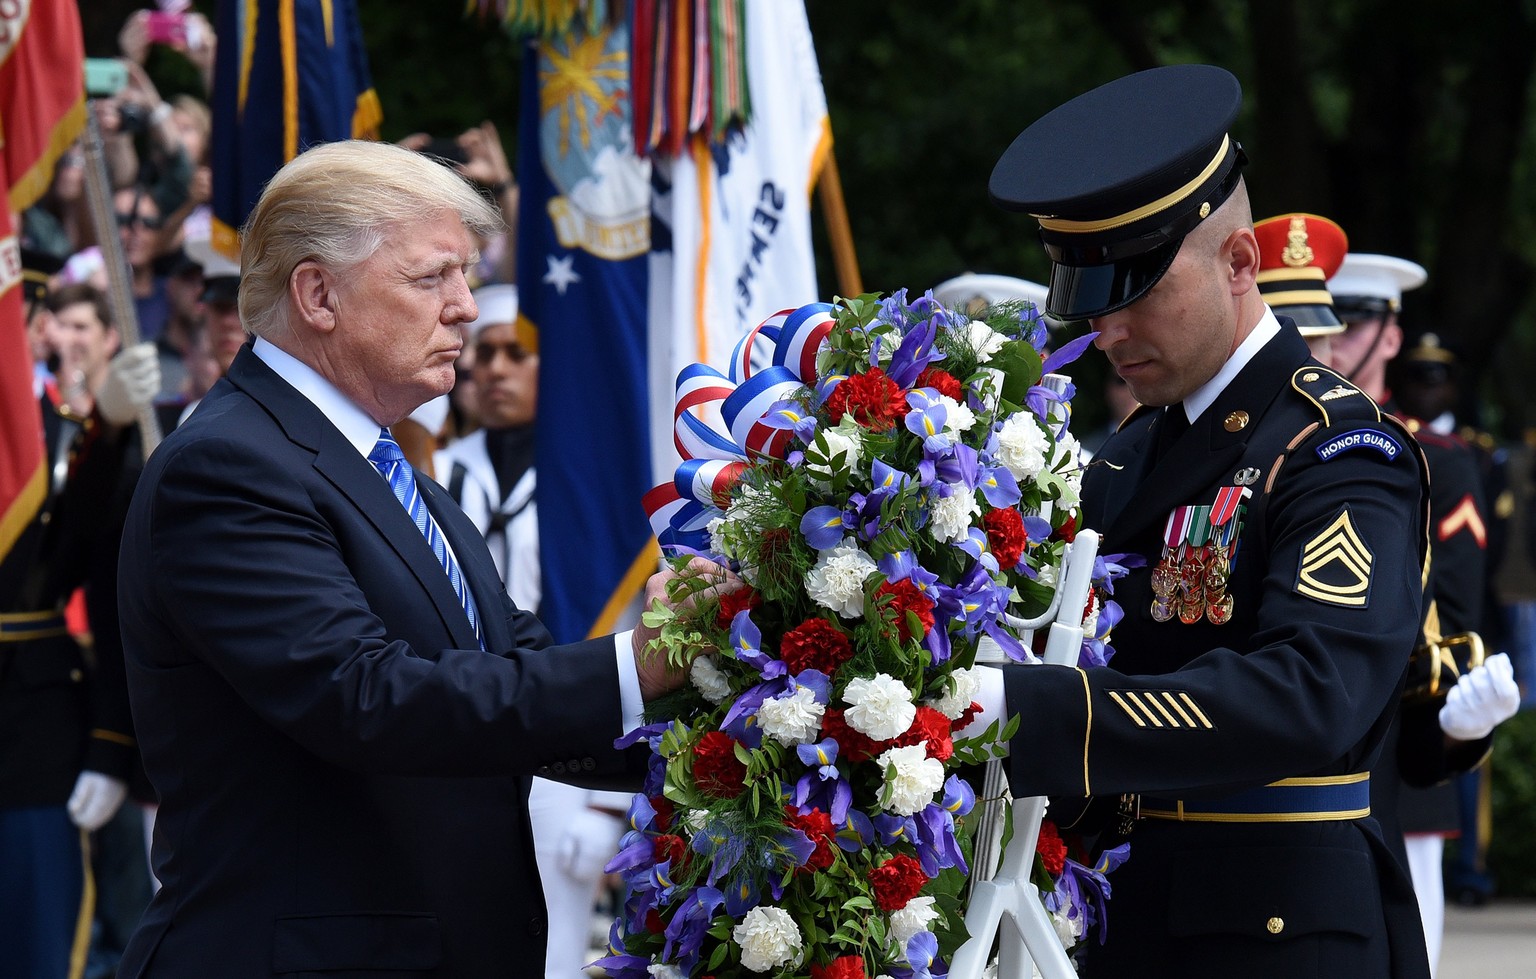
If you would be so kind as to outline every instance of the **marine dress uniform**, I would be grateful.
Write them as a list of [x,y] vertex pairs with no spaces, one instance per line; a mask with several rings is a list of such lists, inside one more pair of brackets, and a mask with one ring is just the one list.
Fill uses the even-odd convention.
[[[1102,449],[1083,479],[1085,523],[1101,531],[1103,551],[1143,556],[1147,563],[1116,583],[1114,597],[1126,614],[1112,636],[1116,657],[1107,668],[1021,667],[1006,672],[1007,708],[1022,720],[1008,763],[1015,794],[1054,794],[1053,815],[1114,845],[1128,833],[1131,858],[1112,875],[1107,944],[1087,943],[1084,976],[1271,977],[1321,976],[1360,979],[1427,976],[1423,939],[1409,882],[1369,813],[1369,779],[1398,699],[1418,623],[1426,532],[1424,465],[1409,434],[1352,385],[1311,358],[1294,324],[1267,311],[1224,367],[1182,404],[1140,409]],[[1037,216],[1053,268],[1048,310],[1065,320],[1093,319],[1138,302],[1168,271],[1186,235],[1227,200],[1238,184],[1243,152],[1227,133],[1242,99],[1236,79],[1218,67],[1177,65],[1131,75],[1079,97],[1026,128],[994,169],[990,191],[1001,205]]]

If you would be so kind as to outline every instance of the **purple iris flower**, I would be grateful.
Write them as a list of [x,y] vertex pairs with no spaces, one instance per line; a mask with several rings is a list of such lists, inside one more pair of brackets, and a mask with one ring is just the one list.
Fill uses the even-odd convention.
[[995,508],[1011,507],[1019,502],[1022,495],[1016,479],[1005,466],[981,466],[978,486],[987,502]]
[[762,424],[770,428],[782,430],[790,430],[805,444],[809,444],[814,440],[817,427],[817,422],[814,416],[806,412],[798,400],[786,399],[775,403],[762,418]]
[[938,582],[938,576],[928,571],[918,563],[915,553],[909,549],[886,555],[877,561],[877,566],[889,582],[896,582],[910,578],[919,589],[926,593]]
[[639,868],[647,867],[654,861],[654,847],[650,834],[636,830],[629,830],[621,836],[619,852],[604,866],[604,873],[622,873]]
[[1063,402],[1062,396],[1052,389],[1041,385],[1032,385],[1026,393],[1025,400],[1027,407],[1039,418],[1043,421],[1048,421],[1051,405]]
[[953,542],[952,545],[984,565],[989,572],[995,572],[999,570],[997,561],[990,549],[989,540],[984,530],[976,526],[972,526],[967,529],[965,536]]
[[917,855],[924,874],[935,878],[942,869],[955,867],[968,874],[968,867],[955,834],[954,815],[941,806],[930,804],[917,814],[915,838]]
[[760,903],[760,887],[750,873],[740,872],[732,876],[724,890],[726,912],[734,919],[740,919],[750,910]]
[[716,910],[725,900],[723,892],[711,887],[699,887],[689,893],[664,931],[665,941],[662,953],[663,960],[674,961],[685,975],[691,974],[698,961],[702,944]]
[[1026,663],[1034,660],[1032,655],[1012,632],[994,619],[984,624],[983,631],[996,642],[1007,656],[1015,662]]
[[929,630],[920,645],[930,653],[933,664],[947,662],[953,653],[947,623],[940,624],[936,619],[935,627]]
[[963,443],[955,443],[950,451],[941,459],[936,460],[935,476],[944,483],[970,490],[976,489],[980,478],[979,456],[976,450]]
[[637,831],[649,830],[654,828],[657,813],[649,797],[643,794],[636,794],[632,799],[627,814],[627,820],[631,829]]
[[1101,554],[1096,556],[1091,578],[1095,586],[1103,590],[1109,594],[1113,594],[1113,583],[1133,570],[1145,567],[1148,562],[1144,556],[1131,553]]
[[707,881],[708,885],[714,885],[734,868],[746,853],[746,843],[744,839],[730,830],[723,821],[717,819],[709,822],[702,831],[694,835],[691,845],[693,851],[710,860]]
[[905,473],[892,467],[877,458],[872,461],[872,469],[873,495],[887,495],[892,492],[898,491],[906,486],[912,481],[912,477]]
[[1030,303],[1020,308],[1017,315],[1019,324],[1019,337],[1027,342],[1038,352],[1043,352],[1049,336],[1048,329],[1040,310],[1035,304]]
[[903,288],[897,290],[884,299],[879,301],[877,317],[877,322],[884,322],[903,330],[907,327],[909,320],[909,314],[907,300],[907,290]]
[[827,813],[835,826],[845,822],[852,799],[851,787],[836,764],[839,745],[832,739],[826,739],[814,745],[801,744],[795,749],[801,761],[812,769],[797,781],[793,797],[794,805],[803,812],[816,807]]
[[911,816],[901,816],[887,812],[882,812],[873,817],[872,823],[882,845],[890,846],[898,842],[914,842],[917,837],[917,829],[915,821]]
[[842,539],[847,524],[844,511],[836,507],[823,505],[810,508],[803,517],[800,524],[800,530],[809,545],[818,550],[825,550],[836,546]]
[[837,845],[846,852],[858,852],[865,848],[876,836],[876,831],[870,818],[860,810],[850,809],[846,823],[839,825],[835,837]]
[[926,930],[912,936],[907,943],[906,952],[907,960],[910,967],[910,979],[931,979],[947,975],[947,970],[942,962],[937,958],[938,944],[936,936]]
[[1100,334],[1096,331],[1074,339],[1061,347],[1044,360],[1041,370],[1042,375],[1056,373],[1080,357]]
[[743,609],[734,616],[730,632],[730,641],[736,658],[757,669],[762,677],[767,680],[784,675],[787,668],[782,660],[768,655],[760,649],[761,633],[750,617],[750,609]]
[[1107,937],[1107,903],[1111,894],[1111,888],[1106,875],[1118,867],[1128,857],[1129,844],[1125,843],[1104,852],[1092,869],[1070,858],[1065,859],[1063,871],[1053,891],[1044,898],[1048,910],[1065,913],[1071,920],[1083,915],[1084,933],[1098,925],[1098,941],[1102,945]]
[[819,379],[815,388],[815,403],[817,407],[823,406],[837,385],[848,379],[849,375],[845,374],[830,374]]
[[1037,515],[1025,514],[1023,518],[1023,525],[1030,544],[1040,543],[1048,539],[1052,533],[1052,528],[1050,522],[1044,518]]
[[974,564],[956,585],[959,601],[959,607],[954,616],[963,623],[963,632],[968,637],[975,637],[987,622],[995,622],[1006,608],[1010,597],[1009,589],[995,581],[982,565]]
[[905,417],[904,424],[907,429],[923,440],[924,451],[936,458],[942,456],[954,442],[943,430],[947,420],[947,408],[941,401],[918,390],[909,392],[906,399],[911,409]]
[[884,372],[903,389],[910,388],[922,372],[935,361],[943,358],[942,352],[935,350],[934,344],[938,334],[939,320],[931,317],[920,322],[908,332],[894,353]]
[[791,680],[786,676],[780,676],[755,686],[742,693],[732,704],[720,723],[720,729],[751,749],[760,747],[763,735],[761,729],[756,722],[756,716],[763,703],[780,695],[788,689]]
[[671,727],[672,722],[668,720],[655,722],[640,726],[625,734],[616,740],[614,744],[616,749],[623,749],[631,747],[637,744],[642,740],[647,740],[653,750],[659,747],[661,736]]
[[650,975],[649,969],[650,961],[648,957],[631,955],[625,952],[620,922],[616,920],[610,928],[607,948],[608,954],[594,962],[588,964],[588,967],[598,967],[611,979],[649,979]]

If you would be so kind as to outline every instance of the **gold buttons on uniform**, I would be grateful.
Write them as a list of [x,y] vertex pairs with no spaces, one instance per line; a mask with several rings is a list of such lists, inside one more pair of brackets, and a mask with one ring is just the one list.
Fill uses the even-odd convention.
[[1229,414],[1224,421],[1224,428],[1229,432],[1237,432],[1243,429],[1249,423],[1250,417],[1246,411],[1238,410]]
[[1305,383],[1315,382],[1319,377],[1318,373],[1309,371],[1302,376],[1301,380]]
[[79,683],[83,681],[84,677],[83,673],[80,669],[76,668],[70,671],[69,676],[69,680],[73,683]]
[[1266,924],[1266,928],[1269,933],[1273,935],[1278,935],[1284,930],[1284,923],[1282,918],[1277,916],[1269,918]]

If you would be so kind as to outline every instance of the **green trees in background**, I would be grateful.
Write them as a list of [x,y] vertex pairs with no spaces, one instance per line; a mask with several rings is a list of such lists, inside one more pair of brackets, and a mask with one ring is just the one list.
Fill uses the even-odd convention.
[[[1536,58],[1536,0],[1492,0],[1458,5],[1454,17],[1431,0],[1026,0],[807,0],[836,136],[836,150],[866,288],[926,287],[967,269],[1042,278],[1047,270],[1028,217],[1003,213],[988,203],[985,187],[993,162],[1026,123],[1073,94],[1128,71],[1170,62],[1203,61],[1229,66],[1243,81],[1248,98],[1236,132],[1249,150],[1256,217],[1293,210],[1317,212],[1342,223],[1355,249],[1404,255],[1428,267],[1430,283],[1408,299],[1404,323],[1455,339],[1469,370],[1463,388],[1485,406],[1482,422],[1508,437],[1536,424],[1536,397],[1525,373],[1536,360],[1536,145],[1531,101]],[[509,144],[514,140],[520,43],[465,12],[461,0],[422,4],[359,0],[375,81],[384,106],[386,139],[421,130],[448,137],[488,117]],[[90,54],[111,54],[118,25],[143,0],[95,0],[82,6]],[[162,52],[150,66],[176,90],[196,82]],[[823,257],[824,295],[834,293],[830,257]]]

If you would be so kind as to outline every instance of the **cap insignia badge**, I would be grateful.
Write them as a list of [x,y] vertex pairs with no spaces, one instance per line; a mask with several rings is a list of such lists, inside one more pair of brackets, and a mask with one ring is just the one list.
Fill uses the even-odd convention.
[[1291,218],[1288,232],[1286,248],[1282,251],[1282,260],[1286,266],[1294,268],[1308,267],[1312,264],[1314,257],[1313,251],[1308,245],[1306,223],[1305,218],[1298,215]]

